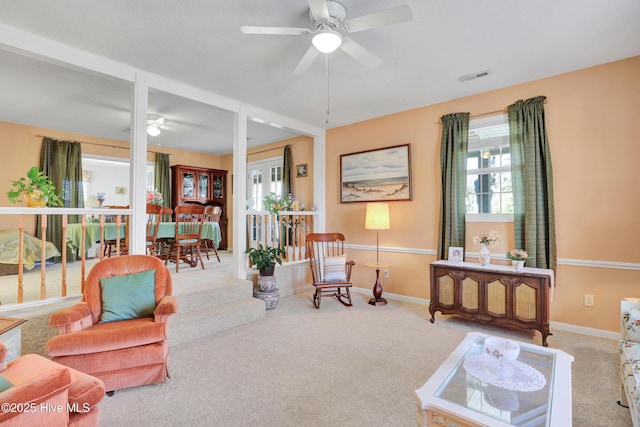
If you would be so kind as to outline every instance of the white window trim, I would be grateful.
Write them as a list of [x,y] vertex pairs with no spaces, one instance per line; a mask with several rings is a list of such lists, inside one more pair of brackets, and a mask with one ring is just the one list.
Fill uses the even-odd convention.
[[494,222],[498,223],[513,222],[514,220],[513,214],[490,214],[486,213],[480,214],[470,213],[466,213],[465,218],[466,222],[472,223],[481,222]]
[[[492,222],[501,223],[514,221],[513,214],[503,213],[496,214],[488,213],[465,213],[465,218],[466,222]],[[467,151],[478,150],[500,146],[509,146],[509,136],[503,136],[481,141],[475,141],[469,142]],[[501,114],[499,115],[476,119],[471,119],[469,129],[480,128],[495,125],[504,124],[508,124],[508,114]],[[477,169],[471,169],[467,170],[467,176],[477,174],[511,172],[511,166],[501,166],[501,167]]]

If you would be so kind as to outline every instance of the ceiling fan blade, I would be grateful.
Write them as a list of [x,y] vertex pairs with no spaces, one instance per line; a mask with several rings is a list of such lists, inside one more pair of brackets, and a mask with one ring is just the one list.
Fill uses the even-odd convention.
[[341,49],[348,54],[369,68],[376,68],[381,65],[383,61],[372,53],[355,42],[350,39],[344,38],[340,47]]
[[346,20],[344,23],[345,30],[349,32],[356,32],[380,27],[397,23],[406,22],[412,20],[413,16],[411,8],[405,4],[378,12]]
[[240,28],[241,32],[245,34],[278,35],[305,35],[311,32],[308,28],[284,27],[277,27],[255,26],[241,26]]
[[308,0],[308,4],[312,14],[315,18],[319,19],[328,20],[330,16],[329,17],[329,12],[326,0]]
[[302,74],[306,72],[320,53],[312,44],[294,70],[292,74]]

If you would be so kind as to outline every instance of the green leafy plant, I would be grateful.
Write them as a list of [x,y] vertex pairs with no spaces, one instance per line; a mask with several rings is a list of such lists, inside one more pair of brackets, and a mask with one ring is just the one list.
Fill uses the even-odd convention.
[[272,192],[265,196],[264,197],[263,202],[265,210],[273,214],[275,214],[281,211],[289,211],[292,209],[295,198],[290,194],[286,196],[279,196]]
[[7,192],[7,196],[11,203],[23,202],[22,196],[27,196],[34,200],[40,200],[45,202],[45,204],[53,206],[63,206],[63,202],[60,198],[64,191],[61,191],[59,195],[56,192],[56,188],[52,181],[41,171],[34,165],[27,173],[26,178],[22,177],[12,182],[13,189]]
[[249,248],[245,251],[249,256],[252,265],[263,271],[269,269],[272,263],[277,263],[282,266],[281,257],[287,253],[280,247],[264,246],[259,244],[258,248]]

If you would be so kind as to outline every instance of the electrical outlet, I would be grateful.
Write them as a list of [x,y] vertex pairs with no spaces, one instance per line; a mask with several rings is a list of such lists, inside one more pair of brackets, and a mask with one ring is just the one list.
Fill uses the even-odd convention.
[[390,278],[389,277],[389,270],[387,269],[386,268],[383,272],[383,277],[386,279]]
[[594,295],[590,294],[585,294],[584,297],[584,306],[590,307],[594,307],[595,303],[594,299]]

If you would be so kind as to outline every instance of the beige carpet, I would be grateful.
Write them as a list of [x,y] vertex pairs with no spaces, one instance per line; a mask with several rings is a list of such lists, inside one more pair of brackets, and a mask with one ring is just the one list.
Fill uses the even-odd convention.
[[[265,319],[196,341],[171,347],[171,379],[164,384],[119,391],[112,397],[106,397],[101,404],[103,426],[146,426],[150,425],[169,426],[414,426],[417,404],[412,392],[426,381],[468,332],[477,331],[540,344],[540,334],[482,326],[445,316],[438,316],[435,324],[429,323],[427,306],[391,300],[387,306],[374,307],[367,304],[370,295],[354,294],[354,307],[348,308],[329,298],[324,299],[320,311],[313,308],[310,292],[281,299],[277,309],[268,312]],[[618,358],[616,341],[557,331],[548,340],[551,347],[562,349],[576,358],[573,367],[573,426],[632,426],[628,410],[618,406]],[[205,260],[207,269],[182,267],[179,274],[172,273],[176,295],[204,282],[212,283],[230,276],[231,254],[222,252],[223,263]],[[47,324],[49,310],[22,316],[30,320],[23,325],[23,353],[43,353],[46,340],[57,332]],[[4,292],[14,293],[16,276],[5,276]],[[38,273],[33,273],[35,289],[39,286]],[[69,277],[78,277],[75,270]]]
[[[355,294],[354,308],[347,308],[333,300],[325,299],[319,311],[313,308],[310,294],[299,294],[281,299],[277,308],[269,312],[266,319],[171,348],[171,378],[164,384],[117,391],[113,397],[106,397],[101,404],[102,426],[150,426],[323,426],[415,426],[417,404],[413,392],[426,381],[469,331],[479,331],[539,344],[540,334],[486,327],[440,315],[433,325],[427,321],[428,311],[425,306],[391,300],[387,306],[374,307],[367,304],[368,295]],[[618,406],[617,341],[555,331],[549,339],[550,347],[562,349],[576,357],[573,366],[573,426],[631,426],[628,410]]]

